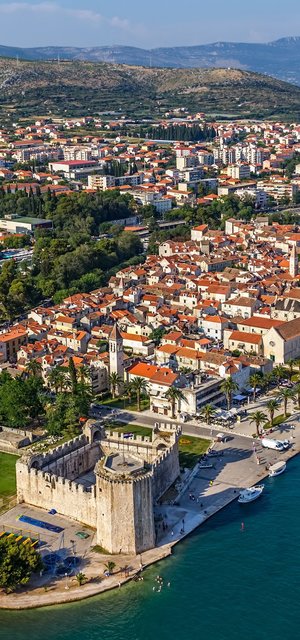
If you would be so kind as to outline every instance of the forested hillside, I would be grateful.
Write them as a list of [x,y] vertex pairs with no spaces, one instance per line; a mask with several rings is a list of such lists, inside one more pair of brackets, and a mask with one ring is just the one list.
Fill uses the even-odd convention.
[[[139,238],[128,232],[122,232],[122,225],[111,225],[110,221],[121,219],[134,213],[134,203],[128,196],[113,192],[91,194],[77,193],[57,197],[49,192],[43,195],[26,194],[21,190],[15,194],[6,194],[0,187],[0,216],[14,212],[20,215],[41,216],[52,220],[54,227],[53,232],[39,230],[37,234],[33,256],[33,265],[19,267],[12,259],[5,262],[0,273],[0,316],[2,320],[11,319],[42,299],[54,296],[54,300],[58,301],[69,294],[88,291],[105,284],[113,272],[113,268],[129,260],[139,261],[142,248]],[[110,234],[105,234],[108,228]]]

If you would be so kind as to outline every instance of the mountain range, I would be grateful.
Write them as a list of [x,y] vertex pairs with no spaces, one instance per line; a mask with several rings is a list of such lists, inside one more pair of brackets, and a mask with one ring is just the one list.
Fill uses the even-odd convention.
[[25,60],[50,60],[57,59],[73,61],[107,62],[148,67],[183,68],[226,68],[231,67],[266,74],[296,84],[300,84],[300,37],[286,37],[266,44],[254,43],[219,42],[194,46],[161,47],[149,50],[130,46],[103,46],[79,48],[75,47],[51,47],[21,48],[5,46],[0,46],[0,57],[18,58]]

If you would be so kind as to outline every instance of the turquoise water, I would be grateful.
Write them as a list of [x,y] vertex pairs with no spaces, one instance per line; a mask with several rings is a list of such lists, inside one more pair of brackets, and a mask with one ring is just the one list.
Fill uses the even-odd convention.
[[[263,497],[254,504],[241,506],[235,503],[220,513],[179,546],[172,557],[146,571],[144,583],[132,583],[106,595],[71,605],[25,612],[0,612],[0,640],[11,640],[109,640],[187,640],[191,639],[220,640],[297,640],[300,635],[300,481],[300,456],[289,462],[287,472],[278,478],[266,480]],[[160,593],[153,592],[154,579],[158,572],[171,584],[170,588],[164,587]],[[240,531],[243,520],[245,531]]]

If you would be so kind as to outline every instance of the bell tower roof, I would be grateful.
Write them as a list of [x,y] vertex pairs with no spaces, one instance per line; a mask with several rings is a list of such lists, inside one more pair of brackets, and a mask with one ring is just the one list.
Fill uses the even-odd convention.
[[117,323],[115,323],[109,337],[109,340],[114,341],[121,341],[122,339],[122,337],[118,328]]

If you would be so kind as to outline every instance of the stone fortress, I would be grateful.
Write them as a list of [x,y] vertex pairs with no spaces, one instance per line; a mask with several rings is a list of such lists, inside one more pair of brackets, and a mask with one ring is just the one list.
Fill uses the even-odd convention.
[[107,431],[102,423],[89,420],[86,424],[82,435],[44,454],[26,454],[17,462],[16,469],[18,503],[24,502],[47,510],[54,509],[61,514],[96,529],[96,543],[112,554],[138,554],[155,547],[156,539],[154,516],[155,505],[179,476],[178,440],[181,433],[180,426],[167,424],[163,425],[163,430],[155,428],[151,438],[139,436],[129,438],[116,432]]

